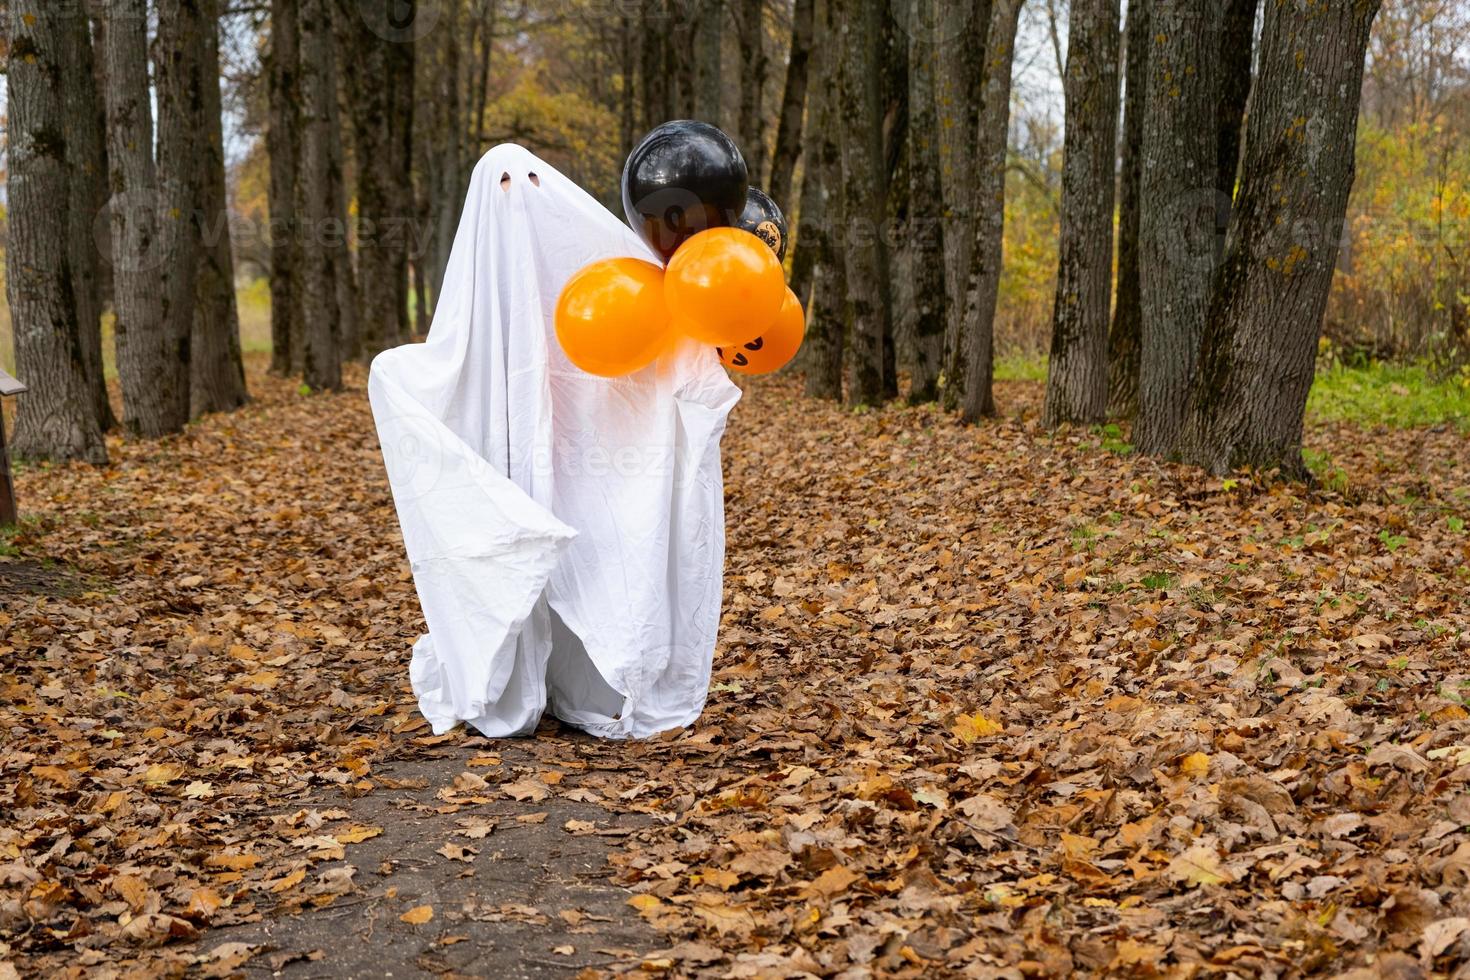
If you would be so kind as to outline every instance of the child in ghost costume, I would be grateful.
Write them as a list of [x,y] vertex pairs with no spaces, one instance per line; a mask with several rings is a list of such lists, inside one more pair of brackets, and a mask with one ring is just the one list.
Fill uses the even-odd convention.
[[740,395],[709,348],[685,340],[645,369],[621,378],[594,377],[570,364],[558,344],[552,321],[557,298],[571,275],[589,262],[622,256],[659,261],[636,235],[569,179],[522,147],[503,144],[489,151],[475,168],[427,342],[384,351],[371,364],[369,394],[397,513],[429,632],[414,647],[410,673],[421,711],[439,734],[464,721],[489,737],[531,733],[544,711],[600,737],[642,737],[694,722],[706,699],[721,602],[724,532],[719,443],[728,413]]

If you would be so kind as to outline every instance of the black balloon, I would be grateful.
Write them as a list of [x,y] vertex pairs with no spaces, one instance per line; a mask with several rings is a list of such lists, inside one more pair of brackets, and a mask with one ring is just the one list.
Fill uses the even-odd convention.
[[667,261],[684,241],[707,228],[735,226],[745,205],[749,171],[740,151],[732,139],[716,127],[698,121],[683,120],[666,123],[652,130],[629,155],[622,176],[622,200],[629,225]]
[[782,211],[770,197],[759,189],[752,187],[748,190],[745,205],[737,226],[760,237],[776,254],[779,260],[784,260],[788,238],[788,223]]

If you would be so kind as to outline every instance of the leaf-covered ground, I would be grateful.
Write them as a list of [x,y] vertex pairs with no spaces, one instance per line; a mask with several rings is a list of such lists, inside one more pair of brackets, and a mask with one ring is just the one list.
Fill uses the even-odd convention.
[[[605,949],[587,976],[626,970],[744,976],[1173,974],[1465,974],[1470,965],[1470,438],[1455,431],[1311,427],[1313,458],[1331,461],[1320,490],[1218,478],[1123,455],[1116,430],[1046,435],[1036,426],[1036,384],[1002,385],[1006,419],[967,429],[929,408],[855,413],[801,398],[790,379],[751,385],[726,435],[728,557],[724,624],[708,711],[695,729],[640,744],[600,743],[547,723],[538,737],[511,747],[458,733],[432,738],[407,693],[408,646],[422,628],[362,390],[314,398],[255,373],[253,405],[156,444],[111,440],[112,467],[26,469],[18,485],[29,522],[0,549],[0,975],[251,971],[293,965],[260,943],[214,941],[300,913],[348,936],[370,906],[392,925],[357,930],[358,941],[433,951],[461,944],[485,915],[524,922],[528,963],[573,956],[542,941],[548,918],[584,930],[589,912],[571,908],[418,903],[371,848],[400,819],[430,811],[447,826],[436,874],[511,880],[495,836],[516,823],[548,826],[546,841],[604,832],[621,909],[648,947]],[[393,775],[428,758],[447,776],[437,790]],[[607,819],[553,819],[560,805],[597,808]],[[449,957],[417,961],[427,971],[457,969]]]

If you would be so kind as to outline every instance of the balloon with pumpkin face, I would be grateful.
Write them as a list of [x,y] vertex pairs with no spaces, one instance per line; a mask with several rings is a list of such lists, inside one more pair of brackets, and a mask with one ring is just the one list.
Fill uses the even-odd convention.
[[745,374],[764,374],[774,372],[789,363],[798,351],[804,338],[805,317],[799,301],[793,291],[787,286],[784,301],[775,321],[759,336],[743,344],[716,347],[721,362],[730,370]]

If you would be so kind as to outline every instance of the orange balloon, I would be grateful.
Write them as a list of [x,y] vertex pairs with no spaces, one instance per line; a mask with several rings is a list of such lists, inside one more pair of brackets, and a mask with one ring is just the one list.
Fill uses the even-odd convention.
[[664,271],[653,263],[631,258],[614,258],[588,264],[573,275],[558,297],[554,320],[557,337],[569,360],[580,369],[599,376],[613,377],[628,374],[654,361],[668,339],[670,320],[663,296]]
[[775,371],[789,363],[798,351],[804,338],[805,322],[804,312],[794,292],[788,287],[785,291],[785,299],[776,320],[758,337],[741,345],[717,347],[721,362],[732,371],[745,374],[763,374]]
[[669,262],[665,276],[665,299],[677,328],[698,340],[717,346],[739,344],[754,337],[773,322],[781,309],[785,288],[782,267],[774,252],[756,236],[741,229],[725,227],[701,231],[682,244]]

